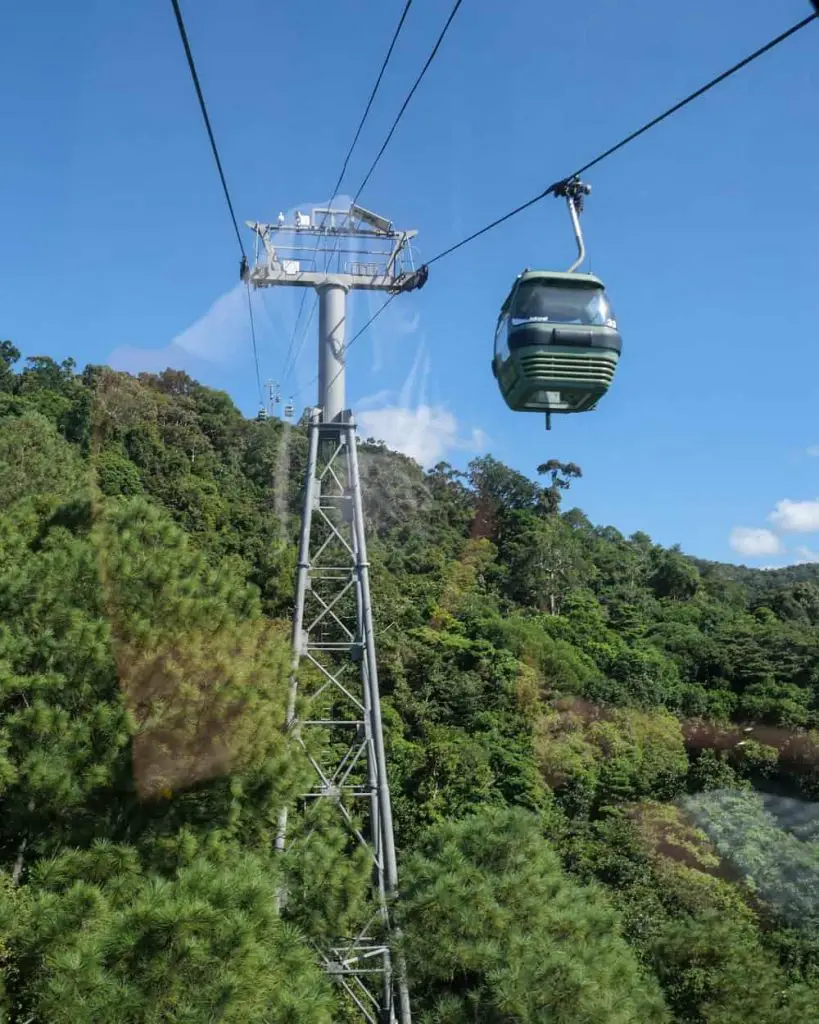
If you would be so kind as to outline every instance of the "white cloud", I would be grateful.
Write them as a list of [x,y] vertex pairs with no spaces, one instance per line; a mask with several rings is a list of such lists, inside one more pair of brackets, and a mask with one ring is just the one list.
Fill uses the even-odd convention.
[[779,554],[783,550],[781,541],[772,531],[764,528],[735,527],[730,533],[730,545],[734,550],[743,555],[750,557]]
[[806,564],[819,563],[819,553],[805,546],[800,546],[796,548],[795,553],[797,557],[797,561],[793,564]]
[[429,360],[420,344],[412,367],[400,393],[393,398],[393,393],[382,391],[359,402],[357,416],[361,436],[371,436],[384,442],[388,447],[404,453],[428,469],[454,451],[465,451],[476,453],[486,448],[488,439],[482,429],[474,428],[462,437],[457,418],[445,405],[429,403],[426,396],[426,384],[430,370]]
[[811,457],[819,457],[819,445],[810,445],[806,450],[806,454]]
[[774,512],[768,517],[775,527],[784,532],[811,533],[819,530],[819,499],[800,501],[794,501],[787,498],[777,502]]
[[388,447],[404,453],[427,468],[442,460],[447,453],[456,450],[477,452],[486,446],[486,437],[480,429],[474,427],[467,437],[459,437],[459,427],[455,415],[443,406],[420,405],[414,408],[391,406],[360,412],[357,417],[360,427],[360,434],[365,437],[370,436],[383,441]]
[[190,366],[192,359],[213,363],[226,364],[241,345],[249,330],[245,286],[240,282],[229,291],[215,300],[206,313],[177,335],[164,348],[145,348],[129,345],[120,346],[111,353],[107,361],[114,369],[132,372],[158,372],[166,368],[185,369]]

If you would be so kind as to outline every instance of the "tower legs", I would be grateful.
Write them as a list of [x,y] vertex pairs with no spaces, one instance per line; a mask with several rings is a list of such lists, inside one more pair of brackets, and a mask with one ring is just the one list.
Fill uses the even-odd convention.
[[[412,1024],[408,990],[402,958],[394,962],[387,938],[391,935],[390,904],[398,883],[390,792],[386,767],[365,532],[355,427],[349,412],[337,411],[330,421],[314,409],[308,428],[308,459],[298,561],[293,628],[294,667],[288,710],[288,726],[304,747],[314,771],[314,784],[304,795],[304,804],[330,800],[352,838],[367,850],[372,862],[374,895],[371,919],[359,935],[334,939],[320,952],[323,968],[338,981],[369,1024]],[[276,847],[283,851],[287,840],[287,810],[280,812]],[[308,682],[299,694],[298,668],[306,662]],[[325,742],[315,747],[310,741],[310,731],[321,731]],[[379,937],[370,935],[375,924]]]

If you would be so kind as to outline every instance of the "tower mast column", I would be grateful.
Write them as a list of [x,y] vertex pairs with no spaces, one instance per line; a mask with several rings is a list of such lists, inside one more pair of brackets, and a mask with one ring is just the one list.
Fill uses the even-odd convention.
[[345,340],[347,288],[341,284],[328,282],[317,288],[319,298],[318,405],[322,410],[322,422],[337,422],[345,406]]

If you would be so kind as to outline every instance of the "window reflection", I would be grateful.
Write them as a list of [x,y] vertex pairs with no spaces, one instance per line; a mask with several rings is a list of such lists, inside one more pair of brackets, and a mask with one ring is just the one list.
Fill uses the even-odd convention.
[[521,284],[515,295],[512,313],[512,326],[533,320],[567,324],[610,326],[615,317],[604,289],[549,284],[541,281],[528,281]]

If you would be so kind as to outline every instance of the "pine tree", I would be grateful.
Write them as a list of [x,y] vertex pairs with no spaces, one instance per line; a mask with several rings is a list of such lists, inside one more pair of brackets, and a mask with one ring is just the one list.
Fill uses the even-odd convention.
[[565,875],[553,850],[542,838],[537,818],[523,811],[487,809],[461,820],[433,828],[405,867],[401,911],[412,980],[429,1012],[425,1020],[462,1024],[536,1024],[547,1020],[556,1024],[590,1021],[626,1024],[669,1020],[656,984],[644,977],[619,931],[618,919],[598,893],[574,883]]

